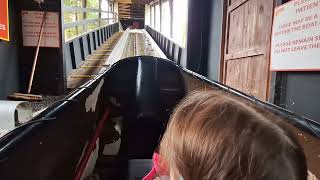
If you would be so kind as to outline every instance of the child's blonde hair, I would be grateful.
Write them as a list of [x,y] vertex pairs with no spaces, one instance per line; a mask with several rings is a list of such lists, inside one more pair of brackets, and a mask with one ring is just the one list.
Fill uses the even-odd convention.
[[174,111],[160,145],[160,153],[170,170],[182,176],[184,180],[307,180],[307,167],[304,153],[296,139],[286,128],[283,124],[267,118],[248,106],[221,93],[211,92],[195,92],[190,95],[181,102]]

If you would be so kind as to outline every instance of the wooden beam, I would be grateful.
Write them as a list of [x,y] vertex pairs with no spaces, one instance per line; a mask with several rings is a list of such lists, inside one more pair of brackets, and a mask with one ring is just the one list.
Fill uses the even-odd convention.
[[130,12],[122,12],[118,14],[121,14],[119,15],[126,14],[133,14],[140,15],[144,16],[144,13]]
[[234,10],[242,5],[247,2],[249,1],[247,0],[239,0],[234,2],[232,1],[233,2],[229,5],[228,10],[228,12],[230,12]]
[[129,3],[132,4],[132,0],[118,0],[119,4],[125,3]]

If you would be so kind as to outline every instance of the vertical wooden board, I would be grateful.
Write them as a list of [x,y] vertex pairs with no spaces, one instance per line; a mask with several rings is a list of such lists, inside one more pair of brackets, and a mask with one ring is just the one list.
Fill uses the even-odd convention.
[[242,5],[231,11],[229,15],[229,23],[230,21],[229,30],[229,38],[227,39],[228,43],[227,52],[229,53],[248,50],[259,47],[265,47],[266,42],[270,41],[270,35],[272,15],[272,7],[274,6],[267,1],[261,0],[249,0]]
[[230,0],[230,5],[234,4],[235,3],[240,1],[238,0]]
[[242,65],[241,63],[237,63],[237,60],[233,60],[235,61],[227,61],[226,68],[226,83],[227,85],[237,89],[241,91],[242,89],[241,85],[240,84],[240,70],[242,69],[241,66]]
[[227,73],[226,84],[247,94],[252,95],[260,99],[265,100],[266,96],[267,84],[267,78],[265,77],[268,72],[267,64],[263,55],[259,56],[250,57],[234,60],[227,61],[226,69]]
[[241,15],[241,9],[239,8],[229,14],[229,28],[228,32],[229,38],[228,36],[227,42],[228,46],[226,47],[227,53],[228,54],[238,50],[242,48],[241,45],[242,41],[247,41],[246,37],[243,37],[243,26],[245,26],[244,21],[244,17],[245,16]]
[[268,71],[268,61],[266,60],[267,55],[263,55],[259,56],[251,57],[251,59],[249,62],[249,66],[248,73],[252,79],[250,80],[250,84],[249,89],[251,90],[251,94],[258,98],[264,100],[268,100],[266,99],[267,95]]

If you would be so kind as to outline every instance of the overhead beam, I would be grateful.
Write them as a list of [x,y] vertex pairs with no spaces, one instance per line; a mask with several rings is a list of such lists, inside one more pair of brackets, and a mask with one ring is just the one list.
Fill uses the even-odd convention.
[[130,0],[118,0],[119,5],[121,3],[128,3],[132,4],[133,2]]

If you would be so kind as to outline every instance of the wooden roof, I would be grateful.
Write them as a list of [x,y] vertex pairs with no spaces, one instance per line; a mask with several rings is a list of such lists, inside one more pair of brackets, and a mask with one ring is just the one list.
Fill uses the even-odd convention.
[[118,7],[118,11],[120,20],[123,19],[144,19],[144,15],[145,11],[144,4],[126,3],[120,3],[119,1]]
[[139,4],[148,4],[153,0],[116,0],[117,2],[122,3]]

